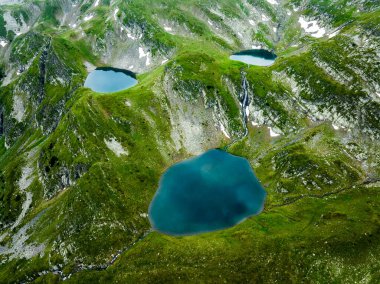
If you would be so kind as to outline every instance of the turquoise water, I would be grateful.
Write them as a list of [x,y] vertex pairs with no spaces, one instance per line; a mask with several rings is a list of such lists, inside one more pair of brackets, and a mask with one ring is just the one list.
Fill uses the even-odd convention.
[[260,50],[248,50],[237,53],[230,56],[230,59],[243,62],[249,64],[249,65],[262,66],[269,66],[273,64],[274,63],[277,56],[273,53],[269,51],[262,49],[258,49]]
[[221,150],[210,150],[199,156],[176,164],[169,168],[161,178],[159,187],[149,209],[149,215],[153,228],[164,233],[174,235],[188,235],[217,230],[233,226],[250,216],[260,213],[263,209],[266,193],[254,173],[246,159],[232,155]]
[[111,93],[127,89],[131,87],[136,85],[138,81],[135,79],[135,74],[129,71],[120,69],[112,68],[98,68],[91,72],[86,79],[84,86],[89,88],[96,92],[103,93]]

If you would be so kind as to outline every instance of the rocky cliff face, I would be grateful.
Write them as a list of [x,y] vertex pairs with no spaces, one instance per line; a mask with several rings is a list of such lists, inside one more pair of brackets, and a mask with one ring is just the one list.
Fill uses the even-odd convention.
[[[378,179],[380,172],[380,75],[379,7],[372,1],[236,1],[167,1],[49,0],[45,1],[8,1],[0,4],[0,280],[15,282],[73,279],[93,282],[95,275],[121,282],[148,281],[139,271],[158,271],[159,276],[144,272],[148,276],[171,281],[180,277],[188,280],[197,275],[203,280],[215,279],[214,270],[223,280],[243,279],[257,270],[274,281],[291,270],[295,278],[284,276],[284,282],[307,277],[312,280],[326,274],[334,281],[354,282],[341,266],[353,267],[353,259],[343,253],[348,242],[353,255],[363,252],[363,267],[357,269],[355,279],[377,279],[375,274],[368,276],[368,267],[378,267],[378,255],[368,252],[380,250],[376,244],[379,228],[377,206]],[[227,151],[248,158],[269,195],[263,216],[247,220],[235,228],[202,236],[179,239],[167,237],[151,232],[147,211],[162,172],[173,163],[209,149],[228,146]],[[96,66],[111,66],[138,72],[139,84],[132,89],[109,95],[98,94],[82,87],[87,73]],[[229,55],[236,51],[261,47],[275,51],[279,57],[271,67],[254,67],[229,60]],[[264,249],[273,260],[275,269],[266,272],[267,259],[252,259],[252,255],[261,255]],[[180,272],[187,267],[199,267],[195,271]],[[352,228],[353,234],[348,237],[346,227]],[[316,256],[309,259],[304,254]]]
[[[76,71],[67,66],[55,52],[56,45],[51,38],[46,38],[38,34],[30,33],[25,37],[15,42],[15,49],[10,53],[8,74],[10,82],[3,88],[4,92],[2,99],[2,104],[4,107],[4,113],[3,128],[5,140],[8,146],[12,146],[15,142],[20,137],[27,127],[31,127],[35,129],[39,129],[46,135],[50,134],[57,126],[64,112],[65,103],[69,100],[72,94],[82,83],[82,78],[75,79]],[[12,74],[12,70],[17,70],[16,74]]]

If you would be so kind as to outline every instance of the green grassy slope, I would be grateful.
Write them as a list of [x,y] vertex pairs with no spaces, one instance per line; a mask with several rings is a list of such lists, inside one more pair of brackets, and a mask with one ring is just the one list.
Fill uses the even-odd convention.
[[[347,21],[344,8],[341,15],[311,1],[285,20],[280,15],[285,15],[290,3],[273,6],[266,1],[228,1],[157,1],[149,6],[145,0],[108,2],[79,1],[80,18],[93,13],[93,18],[78,23],[79,29],[62,23],[61,15],[67,7],[59,1],[34,1],[41,11],[31,31],[14,39],[1,62],[8,74],[25,69],[0,91],[0,283],[29,282],[54,283],[67,278],[73,283],[189,282],[194,279],[200,282],[297,282],[376,283],[379,278],[379,202],[380,146],[378,142],[380,131],[378,90],[380,66],[378,60],[380,12],[373,7],[364,9],[334,38],[310,39],[296,26],[297,14],[312,15],[313,11],[330,11],[334,16],[331,24],[335,26]],[[248,159],[269,194],[264,212],[230,229],[189,237],[170,237],[151,231],[146,212],[157,187],[160,175],[172,164],[205,149],[224,146],[231,142],[220,130],[221,122],[236,142],[227,150]],[[170,60],[164,64],[153,64],[138,76],[139,84],[128,90],[104,96],[81,87],[86,76],[86,61],[98,66],[109,64],[103,53],[116,52],[112,47],[124,46],[127,51],[141,47],[148,48],[153,60],[164,55]],[[270,67],[251,67],[227,59],[232,52],[246,45],[235,29],[257,15],[248,9],[250,4],[260,13],[264,12],[270,20],[250,29],[253,44],[260,42],[279,51],[279,59]],[[240,107],[243,73],[249,84],[250,109],[247,138],[239,139],[244,131]],[[137,44],[119,35],[120,24],[135,36],[142,34]],[[174,34],[165,31],[163,22],[168,25],[178,24],[186,32]],[[121,155],[111,150],[110,143],[118,143],[125,152]],[[278,23],[281,37],[277,41],[271,31]],[[270,137],[268,126],[280,133],[280,137]],[[33,198],[25,212],[29,193]],[[255,37],[257,31],[264,32],[265,37]],[[349,12],[349,3],[343,3]]]
[[[157,283],[168,282],[185,283],[191,281],[211,283],[218,282],[293,282],[337,282],[354,283],[364,279],[370,283],[376,283],[378,279],[379,226],[378,197],[378,188],[369,188],[357,187],[341,194],[323,199],[313,198],[306,198],[290,205],[266,209],[261,215],[254,217],[231,229],[199,236],[175,238],[153,233],[138,243],[110,268],[100,272],[81,272],[70,277],[69,283],[142,282]],[[48,275],[43,280],[54,280],[54,275]],[[349,201],[351,208],[346,206]]]

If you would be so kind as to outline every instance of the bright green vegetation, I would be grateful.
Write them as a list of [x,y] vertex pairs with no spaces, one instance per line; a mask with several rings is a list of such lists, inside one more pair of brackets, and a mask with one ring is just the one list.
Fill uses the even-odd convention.
[[[69,0],[32,1],[39,9],[21,5],[0,6],[0,39],[16,32],[6,29],[2,14],[10,10],[18,26],[24,22],[31,27],[29,31],[16,37],[4,48],[0,47],[0,80],[8,83],[0,89],[0,253],[0,283],[26,282],[55,283],[70,275],[69,283],[89,283],[188,282],[195,279],[200,282],[246,282],[379,283],[380,202],[379,195],[380,155],[379,46],[380,10],[374,1],[301,1],[290,1],[273,7],[266,1],[146,1],[107,1],[78,1],[74,8]],[[162,173],[172,164],[211,148],[224,147],[234,141],[227,151],[248,159],[268,193],[265,212],[230,229],[189,237],[169,237],[152,231],[146,214]],[[90,64],[98,66],[118,64],[137,71],[139,84],[128,90],[108,95],[100,95],[82,87]],[[267,68],[251,66],[229,60],[229,54],[258,45],[274,49],[279,56],[275,64]],[[345,24],[339,34],[331,38],[315,39],[304,33],[298,25],[299,15],[314,17],[330,32]],[[242,137],[244,129],[241,113],[242,83],[245,78],[248,82],[249,106],[248,136]],[[281,136],[271,138],[268,127]],[[228,140],[221,130],[221,124],[232,139]],[[110,260],[121,251],[113,265]],[[65,10],[68,21],[62,20]]]
[[[74,275],[68,283],[139,282],[181,282],[185,283],[194,279],[201,279],[206,282],[277,282],[297,282],[301,280],[309,282],[342,281],[361,281],[369,272],[375,284],[378,277],[379,247],[379,213],[376,207],[380,205],[377,197],[379,188],[355,188],[340,195],[323,199],[307,198],[291,205],[268,209],[263,213],[233,228],[215,233],[199,236],[175,238],[153,233],[138,243],[110,268],[101,272],[82,272]],[[45,280],[55,278],[49,275]],[[347,207],[348,201],[353,207]]]

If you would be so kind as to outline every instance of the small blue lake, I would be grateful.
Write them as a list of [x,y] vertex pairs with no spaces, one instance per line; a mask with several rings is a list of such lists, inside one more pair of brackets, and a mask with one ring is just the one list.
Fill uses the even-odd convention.
[[224,151],[214,149],[194,158],[175,164],[166,171],[161,178],[159,187],[150,205],[149,216],[153,228],[161,232],[172,235],[190,235],[222,229],[236,225],[250,216],[258,214],[263,210],[266,193],[254,173],[249,163],[246,159],[232,155]]
[[136,79],[136,75],[132,72],[125,70],[107,67],[103,68],[98,68],[90,73],[86,79],[84,86],[89,88],[96,92],[103,93],[111,93],[127,89],[136,85],[138,82]]
[[230,59],[233,60],[240,61],[250,65],[261,66],[268,66],[272,65],[277,57],[275,54],[267,50],[262,49],[259,49],[255,50],[248,50],[239,52],[234,54],[230,56]]

